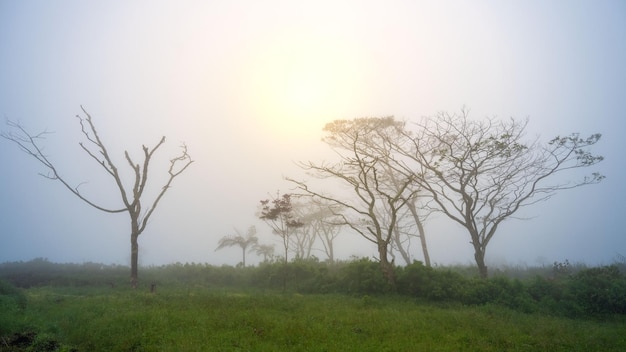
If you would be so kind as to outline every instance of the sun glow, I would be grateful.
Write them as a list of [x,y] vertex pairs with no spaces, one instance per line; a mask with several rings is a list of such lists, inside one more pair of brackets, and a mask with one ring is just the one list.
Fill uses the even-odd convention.
[[261,127],[273,133],[285,137],[299,138],[303,135],[320,131],[325,124],[335,119],[348,117],[346,108],[352,104],[355,98],[359,81],[357,68],[351,54],[335,42],[302,38],[294,35],[283,38],[266,47],[260,47],[254,59],[251,76],[251,89],[248,94]]

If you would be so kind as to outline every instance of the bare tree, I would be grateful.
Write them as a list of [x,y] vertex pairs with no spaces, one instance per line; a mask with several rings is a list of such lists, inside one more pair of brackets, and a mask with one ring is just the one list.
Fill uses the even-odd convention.
[[289,238],[291,242],[290,247],[296,259],[309,259],[316,239],[316,237],[313,231],[311,220],[308,216],[310,212],[310,205],[301,201],[292,201],[292,212],[294,217],[303,225],[293,229],[292,235]]
[[334,207],[337,212],[338,208],[335,204],[323,203],[313,197],[305,196],[299,198],[293,205],[294,214],[304,225],[295,230],[293,236],[293,251],[297,258],[307,259],[311,257],[312,252],[319,240],[324,248],[324,251],[327,255],[330,261],[334,261],[334,254],[333,241],[337,237],[340,226],[331,222],[334,217],[335,223],[341,222],[332,213],[330,207]]
[[376,245],[382,272],[390,285],[395,286],[394,264],[389,260],[389,247],[400,210],[405,206],[407,201],[414,193],[410,186],[414,184],[413,173],[402,179],[398,179],[399,189],[389,184],[385,164],[388,159],[387,150],[380,142],[385,141],[379,137],[387,129],[394,129],[397,123],[391,118],[365,118],[352,120],[338,120],[326,125],[324,130],[330,134],[323,140],[335,150],[341,161],[334,164],[299,163],[301,167],[315,177],[337,181],[349,194],[331,196],[316,190],[306,182],[287,179],[307,194],[342,207],[345,211],[334,214],[341,217],[344,223],[367,240]]
[[423,190],[429,192],[438,210],[468,231],[474,250],[474,255],[481,277],[488,277],[488,271],[485,261],[486,248],[501,223],[512,216],[521,208],[550,198],[558,191],[600,182],[605,177],[596,172],[575,182],[559,181],[557,175],[575,169],[592,166],[603,160],[601,156],[592,155],[588,148],[600,140],[600,133],[583,139],[577,134],[555,138],[546,144],[542,144],[535,140],[526,141],[524,137],[527,123],[514,120],[500,121],[489,119],[478,121],[469,120],[467,110],[462,110],[461,115],[441,113],[432,118],[426,118],[416,126],[416,133],[406,135],[412,142],[412,147],[398,146],[397,150],[413,160],[416,178]]
[[6,121],[13,131],[1,133],[2,137],[15,143],[24,152],[38,160],[47,170],[48,174],[41,174],[46,178],[59,181],[73,194],[86,203],[99,210],[110,213],[119,213],[126,212],[130,215],[131,231],[130,235],[131,243],[131,286],[136,289],[138,280],[138,237],[145,229],[149,220],[160,201],[176,177],[183,173],[193,161],[187,152],[187,147],[183,144],[181,154],[170,160],[167,180],[155,197],[149,204],[146,209],[142,209],[142,197],[146,188],[148,178],[149,164],[154,154],[165,141],[165,136],[152,148],[142,146],[144,156],[141,164],[134,162],[127,151],[124,152],[125,159],[134,173],[134,179],[131,188],[124,184],[118,168],[111,157],[104,143],[100,137],[90,115],[80,106],[86,117],[77,115],[85,141],[79,143],[81,148],[114,179],[121,197],[122,207],[113,209],[101,206],[89,199],[80,192],[79,185],[73,187],[60,173],[56,166],[44,153],[39,143],[49,133],[45,131],[37,134],[31,134],[18,122]]
[[258,242],[258,238],[256,235],[256,230],[255,226],[250,226],[245,236],[239,230],[235,228],[234,230],[236,234],[222,237],[219,241],[216,251],[223,248],[228,247],[237,246],[241,247],[243,259],[242,260],[242,266],[245,267],[246,265],[246,252],[253,249]]
[[335,263],[335,240],[339,235],[343,224],[337,220],[319,219],[315,221],[314,226],[314,230],[321,242],[323,250],[327,257],[329,263]]
[[332,263],[335,261],[334,250],[334,241],[338,236],[344,221],[335,214],[341,213],[341,208],[335,204],[313,198],[309,198],[309,203],[308,214],[305,215],[303,219],[308,225],[314,238],[318,239],[322,246],[324,252],[327,256],[329,262]]

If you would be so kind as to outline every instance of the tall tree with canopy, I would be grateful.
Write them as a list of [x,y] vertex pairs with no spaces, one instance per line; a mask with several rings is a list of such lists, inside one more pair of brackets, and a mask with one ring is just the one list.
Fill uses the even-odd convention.
[[557,137],[546,143],[540,143],[537,139],[528,141],[524,138],[527,124],[513,119],[502,121],[492,119],[480,120],[469,120],[467,110],[462,110],[460,114],[441,113],[434,117],[424,119],[416,125],[414,134],[405,130],[405,137],[411,141],[411,148],[392,140],[396,150],[412,160],[415,177],[421,188],[430,194],[437,209],[467,230],[474,250],[474,256],[481,277],[486,278],[488,274],[485,258],[487,246],[496,233],[499,226],[522,208],[548,199],[559,191],[600,182],[605,177],[596,172],[577,181],[562,181],[561,174],[576,169],[590,167],[602,161],[603,157],[592,154],[589,149],[600,140],[601,134],[594,134],[585,139],[575,133],[564,137]]
[[117,166],[104,143],[100,137],[89,113],[81,106],[84,116],[76,115],[79,120],[84,140],[78,144],[115,182],[121,198],[122,206],[118,208],[110,208],[102,206],[82,194],[79,189],[80,185],[72,186],[66,178],[62,176],[54,163],[43,151],[40,140],[44,139],[48,132],[43,132],[36,134],[29,133],[21,124],[10,121],[6,121],[12,131],[1,133],[2,137],[14,143],[24,152],[34,158],[47,169],[47,174],[41,174],[46,178],[58,181],[74,195],[87,204],[101,211],[109,213],[120,213],[127,212],[130,218],[131,266],[131,272],[130,279],[132,288],[136,288],[138,283],[138,256],[139,252],[138,239],[145,229],[156,208],[166,192],[171,186],[174,179],[183,173],[193,161],[187,152],[187,147],[183,144],[181,153],[170,160],[167,179],[158,192],[153,200],[147,203],[148,207],[144,209],[142,205],[143,197],[147,185],[150,162],[155,153],[165,142],[165,136],[153,147],[149,148],[143,145],[143,160],[140,164],[133,161],[127,150],[123,156],[135,175],[130,187],[123,181],[122,176]]

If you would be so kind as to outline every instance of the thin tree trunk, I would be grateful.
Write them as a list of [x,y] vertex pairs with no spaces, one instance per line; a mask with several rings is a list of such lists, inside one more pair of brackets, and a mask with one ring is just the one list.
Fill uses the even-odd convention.
[[415,205],[412,201],[408,201],[407,205],[413,217],[415,222],[418,229],[420,241],[423,253],[424,258],[424,262],[427,267],[431,267],[431,263],[427,246],[425,235],[425,231],[422,223],[417,212]]
[[138,235],[133,233],[131,236],[131,280],[131,288],[136,289],[138,284],[138,255],[139,251],[138,240]]
[[[410,255],[407,250],[405,250],[401,241],[400,235],[400,231],[398,227],[398,225],[397,224],[394,228],[393,233],[394,231],[393,237],[394,235],[393,241],[395,242],[398,251],[401,255],[407,266],[411,264],[411,260]],[[410,242],[410,239],[406,240]]]
[[330,241],[329,244],[327,253],[328,253],[330,263],[334,263],[334,251],[332,241]]
[[425,231],[423,225],[421,221],[416,221],[416,224],[418,228],[419,236],[424,258],[425,264],[427,267],[431,267],[431,263],[427,246],[425,235]]
[[488,278],[488,268],[485,263],[484,256],[485,258],[485,253],[480,247],[476,246],[475,247],[475,255],[474,253],[475,260],[479,270],[479,274],[482,279],[484,279]]
[[287,292],[286,291],[287,281],[288,261],[288,240],[286,234],[284,237],[283,235],[284,250],[285,250],[284,254],[283,275],[283,293]]
[[382,272],[387,281],[392,287],[394,291],[396,288],[396,280],[394,268],[393,263],[389,262],[388,257],[388,243],[379,243],[378,247],[379,257]]

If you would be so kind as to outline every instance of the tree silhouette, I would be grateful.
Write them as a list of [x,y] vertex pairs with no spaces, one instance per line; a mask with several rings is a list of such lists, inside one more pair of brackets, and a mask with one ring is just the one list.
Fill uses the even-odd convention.
[[253,248],[256,254],[262,256],[263,256],[263,262],[267,262],[268,258],[273,256],[275,249],[274,245],[258,244],[256,244]]
[[283,194],[281,197],[278,192],[276,198],[263,200],[260,201],[260,211],[259,218],[271,227],[274,234],[278,235],[282,241],[284,251],[283,272],[283,291],[286,291],[287,279],[287,269],[290,238],[294,230],[304,225],[302,222],[295,218],[291,198],[291,194]]
[[260,201],[260,207],[261,209],[259,217],[262,220],[272,229],[273,233],[279,236],[282,241],[284,252],[284,257],[285,265],[288,261],[288,256],[290,237],[295,229],[304,225],[303,223],[294,217],[292,201],[291,200],[291,194],[284,194],[281,196],[277,193],[277,197],[271,200],[268,199]]
[[469,120],[467,110],[462,110],[460,114],[441,113],[434,117],[424,119],[416,125],[415,132],[404,132],[410,143],[401,144],[394,141],[394,146],[404,157],[413,161],[410,166],[421,189],[430,194],[436,208],[450,219],[464,227],[469,234],[480,276],[486,279],[488,271],[485,261],[486,248],[502,222],[510,218],[523,207],[551,198],[556,192],[599,182],[605,177],[596,172],[577,181],[564,181],[556,176],[572,170],[592,166],[602,161],[603,157],[591,154],[589,148],[600,140],[601,134],[594,134],[587,138],[581,138],[577,133],[563,137],[557,137],[546,143],[524,139],[527,122],[514,120],[498,121],[493,119]]
[[119,208],[109,208],[101,206],[84,196],[79,189],[80,184],[73,187],[60,173],[56,166],[43,152],[43,148],[38,142],[50,133],[46,131],[36,134],[31,134],[21,124],[10,121],[6,122],[12,130],[8,132],[2,132],[2,137],[17,144],[22,151],[38,160],[47,170],[48,174],[40,174],[48,179],[60,181],[70,192],[89,205],[99,210],[109,213],[117,213],[128,212],[130,219],[131,231],[130,235],[131,243],[131,286],[136,289],[138,281],[138,255],[139,251],[138,238],[144,231],[155,209],[175,178],[182,174],[193,161],[187,152],[187,147],[183,144],[181,154],[171,159],[168,174],[167,180],[145,210],[142,206],[143,196],[147,185],[150,162],[155,153],[165,142],[164,136],[152,149],[142,145],[143,155],[143,160],[141,164],[134,162],[126,150],[124,154],[125,160],[133,171],[134,179],[130,187],[124,183],[122,176],[117,166],[99,135],[91,117],[81,105],[82,110],[86,117],[77,115],[85,141],[78,144],[109,175],[114,179],[121,198],[122,204]]
[[250,226],[245,236],[236,228],[234,230],[236,234],[235,235],[225,236],[220,239],[216,251],[223,248],[237,246],[241,247],[243,256],[242,263],[243,267],[247,266],[246,265],[246,252],[253,249],[258,242],[258,238],[256,235],[256,230],[255,226]]
[[298,165],[313,177],[334,182],[346,192],[328,194],[321,191],[314,184],[287,178],[300,190],[316,199],[333,204],[338,211],[333,210],[333,214],[342,220],[341,224],[347,226],[376,246],[381,270],[387,281],[394,288],[396,284],[394,262],[390,257],[390,253],[394,230],[401,214],[408,201],[417,194],[414,181],[415,176],[411,173],[398,174],[391,178],[389,164],[392,159],[390,145],[383,137],[388,134],[396,135],[395,131],[402,123],[390,118],[366,118],[350,120],[337,120],[326,125],[324,130],[328,134],[323,140],[335,151],[340,160],[334,163],[301,162]]

